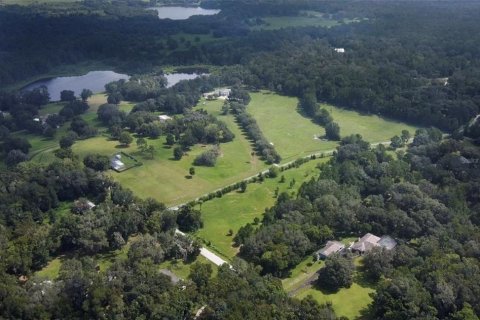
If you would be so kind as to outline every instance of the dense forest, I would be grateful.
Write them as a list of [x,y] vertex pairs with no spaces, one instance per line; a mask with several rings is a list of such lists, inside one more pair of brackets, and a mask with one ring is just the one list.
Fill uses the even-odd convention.
[[[371,302],[362,315],[365,319],[477,319],[480,314],[480,139],[480,65],[479,36],[480,5],[474,2],[306,1],[243,0],[239,1],[210,0],[202,2],[202,7],[222,9],[220,13],[210,17],[194,16],[187,20],[161,20],[146,7],[157,4],[192,4],[192,1],[85,0],[66,5],[0,6],[0,131],[1,155],[6,165],[0,168],[0,318],[13,319],[134,319],[337,319],[331,304],[320,304],[312,298],[294,299],[284,291],[280,279],[290,275],[293,269],[330,240],[372,233],[392,236],[399,244],[393,251],[375,249],[363,255],[363,271],[376,286]],[[223,144],[237,139],[224,120],[196,107],[206,93],[223,86],[231,87],[230,97],[221,108],[222,115],[231,115],[261,160],[268,164],[279,164],[282,158],[249,111],[250,92],[264,89],[299,98],[298,111],[325,129],[327,139],[340,142],[329,161],[317,167],[320,176],[302,184],[297,192],[280,193],[258,222],[246,224],[231,238],[239,253],[230,263],[214,270],[210,264],[196,262],[202,243],[188,234],[203,228],[202,211],[189,204],[172,211],[155,199],[138,197],[107,174],[111,158],[93,152],[82,159],[71,148],[77,140],[103,135],[119,142],[121,149],[133,142],[153,159],[154,151],[147,141],[165,137],[164,146],[178,163],[196,144],[211,145],[194,158],[192,165],[214,168]],[[107,101],[96,108],[95,125],[81,117],[90,109],[88,89],[75,98],[73,91],[62,90],[59,112],[41,120],[41,110],[51,101],[46,87],[28,91],[12,90],[27,81],[55,73],[58,66],[96,63],[129,73],[132,78],[109,83],[105,86]],[[373,146],[359,135],[341,136],[339,125],[322,103],[419,125],[423,129],[393,137],[391,147]],[[337,288],[351,286],[354,266],[351,255],[327,258],[318,285]],[[308,26],[263,31],[269,17],[297,16],[307,11],[321,12],[338,23],[332,27]],[[48,140],[65,128],[50,163],[29,162],[30,141],[18,132]],[[190,275],[179,283],[158,271],[158,264],[174,259],[190,265]],[[166,66],[209,74],[168,87],[164,75]],[[35,273],[60,256],[63,262],[56,280],[44,280]],[[246,181],[210,194],[208,201],[236,188],[245,193]],[[106,265],[98,260],[99,255],[107,255],[123,249],[127,258],[116,257]],[[122,101],[129,101],[133,109],[127,113],[119,108]],[[191,166],[189,179],[194,180],[195,168]]]
[[480,173],[478,166],[479,150],[465,142],[450,140],[441,141],[441,134],[433,130],[419,130],[407,153],[401,152],[394,158],[387,154],[384,147],[371,148],[360,136],[346,137],[329,163],[322,166],[320,178],[303,184],[295,198],[281,193],[275,206],[265,211],[262,226],[256,230],[246,225],[237,240],[240,245],[240,255],[249,261],[262,266],[262,272],[281,276],[328,240],[347,234],[363,235],[368,232],[383,235],[391,235],[400,240],[401,244],[393,253],[385,252],[381,254],[367,253],[365,267],[372,277],[386,279],[376,294],[370,309],[373,318],[379,319],[448,318],[456,311],[471,307],[478,313],[480,287],[478,251],[479,209],[478,197]]
[[[137,73],[152,69],[154,65],[171,64],[183,64],[242,65],[246,70],[242,74],[244,83],[258,87],[267,87],[286,94],[302,97],[312,93],[319,101],[326,101],[365,112],[376,113],[424,125],[433,125],[452,132],[478,113],[479,82],[477,19],[480,9],[474,3],[462,2],[461,6],[446,2],[436,6],[429,2],[415,4],[395,3],[369,4],[368,8],[358,3],[343,7],[326,3],[302,4],[310,8],[340,16],[359,15],[376,18],[328,29],[310,27],[258,32],[251,31],[244,22],[254,16],[293,14],[303,5],[287,2],[281,5],[267,2],[254,4],[224,2],[215,4],[222,8],[221,14],[207,18],[193,17],[188,22],[158,19],[133,2],[119,1],[111,4],[104,2],[86,2],[75,6],[71,13],[44,13],[40,7],[34,10],[16,7],[0,10],[0,36],[5,50],[1,57],[0,83],[7,84],[49,71],[53,66],[90,60],[103,61],[119,68]],[[208,35],[220,41],[189,40],[174,35],[180,33]],[[344,54],[334,52],[333,47],[345,48]],[[448,79],[445,86],[441,79]],[[62,33],[49,31],[59,29]]]

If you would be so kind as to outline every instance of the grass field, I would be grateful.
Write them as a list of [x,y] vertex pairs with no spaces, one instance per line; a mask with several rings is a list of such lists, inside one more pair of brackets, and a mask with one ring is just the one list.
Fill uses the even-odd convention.
[[[32,146],[30,150],[29,155],[33,161],[47,163],[55,159],[53,151],[59,147],[59,140],[68,130],[71,122],[67,122],[62,127],[58,129],[54,137],[50,138],[28,133],[25,131],[21,131],[14,134],[17,136],[27,138]],[[100,105],[106,103],[106,98],[105,94],[95,94],[88,101],[90,107],[85,114],[81,115],[81,117],[94,126],[100,129],[105,129],[98,120],[96,113]],[[58,113],[65,103],[51,103],[41,108],[39,113],[41,116],[54,113]],[[128,113],[133,108],[134,104],[129,102],[122,102],[119,106],[120,109]]]
[[[253,175],[266,168],[266,165],[255,156],[251,156],[252,149],[249,141],[245,138],[235,122],[233,116],[229,115],[221,118],[235,135],[234,141],[221,145],[222,154],[215,168],[197,167],[194,179],[187,179],[188,171],[192,164],[194,158],[210,146],[195,146],[179,161],[172,161],[172,149],[164,147],[165,137],[147,142],[156,148],[154,160],[144,159],[140,156],[134,142],[129,148],[122,148],[117,141],[112,141],[101,135],[90,139],[77,141],[73,147],[74,152],[82,157],[90,153],[98,153],[110,156],[120,151],[131,154],[144,163],[144,165],[121,173],[112,173],[115,179],[134,191],[140,197],[151,197],[170,205],[179,204],[193,199],[203,194]],[[17,135],[27,138],[32,145],[30,152],[31,159],[38,162],[49,162],[55,159],[53,151],[58,148],[58,142],[68,129],[70,123],[66,123],[53,138],[46,138],[22,132],[17,133]],[[90,108],[82,117],[88,122],[101,130],[105,129],[97,119],[96,113],[100,105],[106,102],[105,94],[96,94],[89,99]],[[215,115],[220,113],[222,101],[207,101],[204,105],[202,100],[200,106]],[[42,111],[44,115],[57,111],[63,106],[58,103],[47,105]],[[133,103],[123,102],[118,107],[128,113],[133,107]]]
[[204,264],[206,263],[211,264],[213,271],[212,276],[216,276],[218,272],[218,268],[212,263],[203,256],[199,255],[195,261],[190,263],[186,263],[182,260],[169,260],[164,262],[159,265],[159,269],[166,269],[174,273],[175,275],[184,280],[187,279],[190,273],[190,268],[193,263],[199,262]]
[[374,286],[363,278],[361,258],[356,258],[354,262],[356,267],[354,284],[349,288],[344,288],[334,293],[328,293],[311,286],[302,287],[302,284],[324,266],[324,261],[314,262],[312,257],[308,257],[295,268],[292,271],[290,277],[283,279],[282,284],[284,288],[287,292],[292,292],[294,297],[301,299],[310,295],[319,303],[324,303],[331,302],[337,316],[344,316],[350,319],[356,319],[361,315],[361,311],[367,307],[372,300],[369,294],[375,292]]
[[276,30],[284,28],[307,27],[324,27],[328,28],[339,25],[344,24],[355,22],[360,22],[360,19],[349,19],[337,20],[321,13],[316,11],[301,11],[299,15],[295,16],[274,16],[261,18],[265,21],[265,24],[252,27],[252,30]]
[[335,20],[331,20],[326,18],[313,16],[309,17],[303,16],[283,16],[281,17],[267,17],[263,18],[265,24],[257,26],[252,27],[252,30],[276,30],[284,28],[306,27],[310,26],[317,27],[330,27],[335,26],[340,24]]
[[[319,171],[315,168],[317,164],[327,161],[326,158],[308,162],[298,168],[294,168],[281,173],[276,179],[265,179],[263,183],[253,183],[249,184],[245,193],[234,191],[225,195],[221,198],[216,198],[203,204],[201,208],[202,216],[204,223],[204,227],[195,233],[196,236],[211,244],[211,248],[229,259],[233,258],[238,252],[237,248],[232,247],[233,236],[237,233],[238,229],[248,223],[252,223],[255,217],[261,218],[265,209],[271,207],[275,202],[274,194],[277,187],[279,188],[279,192],[295,192],[302,182],[318,176]],[[280,175],[284,175],[286,180],[284,183],[279,183]],[[292,189],[289,188],[289,184],[294,178],[296,183]],[[234,233],[232,237],[227,235],[231,228]]]
[[[174,205],[189,201],[199,196],[253,175],[264,169],[266,165],[255,156],[251,156],[252,149],[249,142],[243,135],[234,121],[232,115],[219,118],[225,121],[236,137],[232,142],[219,145],[222,153],[215,168],[197,167],[195,176],[191,179],[188,178],[188,171],[195,157],[206,150],[209,146],[196,145],[179,161],[172,160],[172,149],[164,145],[165,137],[147,142],[155,147],[155,155],[153,160],[145,159],[138,155],[138,151],[134,142],[129,148],[121,148],[116,141],[112,141],[105,137],[99,136],[82,141],[78,141],[73,147],[74,152],[80,156],[84,156],[89,153],[96,153],[111,155],[119,151],[123,151],[133,155],[143,162],[143,166],[134,168],[121,173],[112,173],[114,178],[143,198],[152,197],[169,205]],[[222,105],[221,101],[207,101],[204,106],[202,101],[200,106],[213,114],[218,114]]]
[[282,280],[282,285],[286,292],[291,292],[297,290],[302,286],[302,284],[317,272],[325,265],[323,261],[314,261],[313,257],[310,256],[300,263],[290,272],[290,276]]
[[[235,191],[228,193],[221,198],[217,198],[204,203],[201,208],[204,227],[195,233],[196,236],[211,244],[211,248],[225,257],[229,259],[233,258],[237,253],[238,249],[231,246],[233,237],[241,227],[248,223],[252,223],[254,218],[261,218],[265,209],[274,205],[276,199],[274,198],[275,190],[278,186],[280,192],[295,192],[302,183],[302,182],[318,176],[319,171],[315,167],[318,163],[327,161],[327,159],[320,159],[306,163],[298,168],[294,168],[283,172],[275,179],[266,179],[261,183],[254,183],[248,184],[247,190],[243,193]],[[279,183],[280,175],[284,175],[286,180],[284,183]],[[294,178],[296,183],[292,189],[289,188],[289,184]],[[233,232],[233,236],[226,235],[231,228]]]
[[[262,131],[268,140],[274,143],[276,149],[282,157],[284,162],[315,152],[331,150],[337,146],[337,142],[314,139],[315,136],[321,136],[325,134],[324,128],[314,123],[308,118],[299,113],[297,109],[298,102],[297,98],[283,96],[265,91],[251,93],[252,99],[246,110],[255,117]],[[373,115],[362,115],[357,112],[343,109],[328,105],[323,105],[331,114],[340,127],[340,132],[342,136],[358,133],[362,135],[364,139],[371,143],[389,141],[392,136],[400,134],[403,129],[407,129],[413,134],[417,128],[403,123],[389,120]]]

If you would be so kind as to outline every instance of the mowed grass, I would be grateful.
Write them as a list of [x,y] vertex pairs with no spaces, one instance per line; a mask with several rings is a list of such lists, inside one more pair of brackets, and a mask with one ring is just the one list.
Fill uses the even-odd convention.
[[283,279],[282,284],[285,290],[297,298],[302,299],[310,294],[318,303],[331,303],[337,316],[344,316],[350,319],[355,319],[361,315],[361,311],[367,307],[372,301],[370,294],[375,292],[374,285],[365,281],[362,270],[362,265],[361,258],[355,258],[354,262],[356,267],[354,278],[354,282],[350,288],[343,288],[334,293],[323,292],[314,286],[302,286],[303,283],[321,269],[324,265],[324,261],[314,262],[312,257],[308,257],[295,268],[292,271],[290,277]]
[[[63,126],[59,128],[53,137],[46,137],[34,134],[31,134],[23,130],[15,133],[16,136],[26,138],[32,146],[29,152],[30,159],[36,162],[48,163],[56,159],[53,153],[59,146],[59,141],[64,134],[70,129],[70,122],[66,122]],[[87,101],[90,107],[85,114],[80,116],[91,125],[101,130],[106,130],[97,119],[97,111],[99,106],[107,102],[107,98],[105,94],[95,94]],[[44,116],[49,114],[58,113],[66,103],[57,102],[48,104],[42,107],[39,112],[39,116]],[[134,105],[133,103],[122,101],[118,107],[123,111],[130,112]]]
[[[196,236],[204,240],[212,249],[228,259],[232,258],[238,253],[238,249],[232,246],[233,237],[238,231],[238,229],[248,223],[252,223],[256,217],[261,220],[262,215],[266,208],[273,206],[276,200],[275,196],[275,189],[278,187],[280,193],[285,191],[290,193],[294,193],[304,181],[318,177],[319,171],[316,167],[319,163],[326,162],[328,158],[324,158],[311,161],[303,165],[298,168],[294,168],[280,173],[278,177],[272,179],[268,178],[261,183],[254,183],[248,184],[246,192],[242,193],[235,191],[229,193],[220,198],[216,198],[202,204],[201,209],[204,227],[195,233]],[[295,184],[292,189],[288,186],[293,179],[297,182]],[[279,180],[283,174],[285,177],[285,182],[280,184]],[[231,228],[233,235],[229,237],[228,233]]]
[[267,17],[263,18],[265,24],[252,27],[252,30],[276,30],[284,28],[309,27],[324,27],[329,28],[341,24],[337,21],[319,16],[282,16],[280,17]]
[[[333,149],[339,144],[334,141],[325,141],[314,138],[325,136],[324,128],[312,122],[310,118],[303,116],[298,109],[298,98],[283,96],[267,91],[251,92],[251,101],[247,108],[248,112],[254,116],[267,139],[273,143],[285,162],[316,152],[328,151]],[[407,129],[413,134],[417,128],[407,124],[382,118],[375,115],[363,115],[357,112],[343,109],[330,105],[325,104],[321,106],[326,108],[340,127],[340,136],[346,136],[357,133],[362,135],[364,139],[372,143],[389,141],[395,135],[400,135],[403,129]]]
[[299,15],[293,16],[274,16],[261,18],[265,21],[265,24],[252,27],[252,30],[276,30],[284,28],[307,27],[323,27],[328,28],[340,25],[345,24],[356,22],[360,22],[363,20],[358,18],[352,19],[343,19],[339,20],[317,11],[306,11],[304,10],[299,12]]
[[271,142],[282,157],[282,162],[287,162],[295,159],[301,156],[305,156],[318,151],[325,151],[334,149],[337,144],[336,142],[318,140],[314,138],[319,135],[324,135],[324,129],[307,118],[303,116],[297,111],[298,99],[293,97],[282,96],[268,91],[250,93],[251,101],[247,108],[247,112],[254,116],[261,130],[267,139]]
[[167,269],[173,273],[182,280],[187,280],[191,272],[191,266],[195,263],[210,264],[212,267],[212,277],[216,276],[218,272],[218,267],[204,257],[199,255],[194,262],[186,263],[182,260],[169,260],[165,261],[159,265],[159,269]]
[[311,277],[315,275],[315,273],[319,271],[325,264],[322,260],[318,261],[314,261],[313,257],[310,256],[300,263],[290,272],[290,276],[288,278],[282,279],[282,285],[286,292],[291,292],[297,290]]
[[[234,121],[233,116],[229,115],[221,118],[235,134],[235,139],[231,142],[220,145],[221,154],[215,167],[196,167],[196,173],[191,179],[188,172],[196,156],[212,147],[199,144],[195,146],[179,161],[172,160],[173,150],[165,145],[165,137],[153,140],[148,140],[148,144],[153,145],[155,149],[154,159],[145,159],[138,154],[138,150],[134,142],[127,148],[122,148],[117,141],[113,141],[103,136],[99,136],[78,142],[73,146],[73,151],[81,157],[91,153],[98,153],[110,156],[120,151],[131,154],[143,162],[143,166],[138,167],[119,173],[112,173],[112,176],[124,186],[131,189],[136,195],[143,198],[152,197],[168,205],[177,205],[194,199],[200,196],[253,175],[266,168],[265,164],[256,157],[251,155],[252,149],[250,143],[244,136]],[[204,104],[202,100],[201,106],[214,114],[218,114],[223,102],[217,101],[209,101]]]
[[310,295],[318,302],[322,304],[330,302],[337,316],[344,316],[350,319],[355,319],[360,316],[362,310],[366,308],[371,303],[372,299],[369,295],[376,291],[369,287],[361,285],[355,282],[354,282],[350,288],[341,288],[338,292],[330,294],[326,294],[314,288],[307,288],[300,290],[298,294],[294,297],[301,299],[309,295]]

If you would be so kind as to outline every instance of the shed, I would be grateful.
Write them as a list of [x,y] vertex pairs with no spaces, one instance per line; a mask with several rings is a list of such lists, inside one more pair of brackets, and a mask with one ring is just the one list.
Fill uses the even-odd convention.
[[111,168],[116,171],[120,171],[124,169],[125,169],[125,165],[121,160],[114,157],[115,158],[111,159]]
[[324,247],[316,252],[315,251],[314,257],[315,255],[316,260],[325,259],[331,255],[337,253],[338,253],[345,249],[345,245],[343,243],[336,241],[328,241]]
[[165,122],[172,119],[172,118],[166,115],[159,115],[158,118],[160,121],[161,122]]

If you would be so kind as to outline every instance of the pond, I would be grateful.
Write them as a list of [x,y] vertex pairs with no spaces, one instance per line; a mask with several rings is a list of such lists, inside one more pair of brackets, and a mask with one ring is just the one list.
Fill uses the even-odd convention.
[[159,19],[183,20],[190,18],[191,16],[200,15],[213,15],[217,14],[222,10],[212,9],[204,9],[200,7],[192,7],[170,6],[163,6],[159,7],[152,7],[147,10],[157,10]]
[[169,88],[173,86],[179,82],[183,80],[191,80],[205,74],[191,73],[170,73],[172,74],[167,74],[163,75],[167,78],[167,88]]
[[58,77],[40,80],[26,86],[21,90],[32,90],[41,86],[46,86],[50,95],[50,101],[60,101],[60,92],[64,90],[73,90],[77,96],[80,94],[83,89],[89,89],[94,93],[105,92],[105,85],[113,81],[117,81],[121,79],[129,79],[128,75],[116,73],[112,71],[91,71],[84,75],[80,76]]

